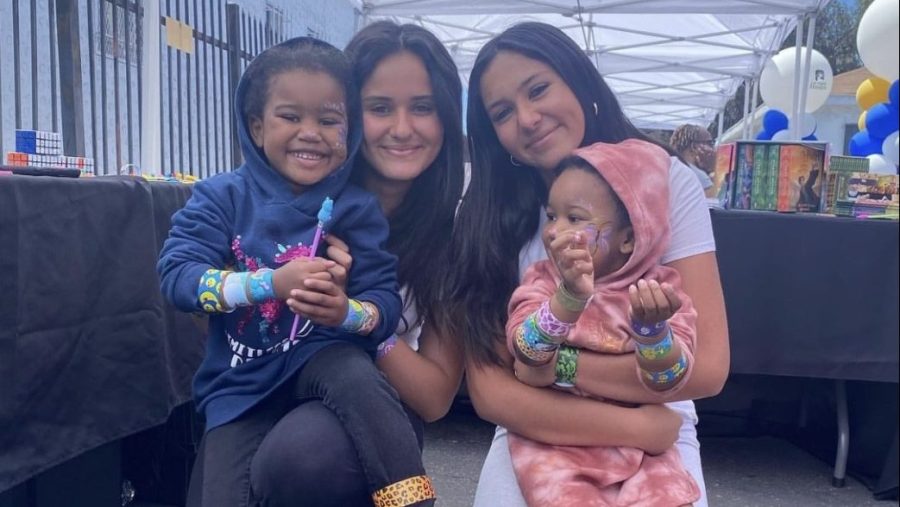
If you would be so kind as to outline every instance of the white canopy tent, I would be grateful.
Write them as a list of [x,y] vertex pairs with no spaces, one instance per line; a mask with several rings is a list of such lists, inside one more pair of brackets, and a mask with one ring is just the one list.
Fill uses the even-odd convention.
[[544,21],[561,28],[587,52],[617,95],[627,114],[636,125],[645,128],[671,129],[683,123],[706,125],[713,121],[742,82],[754,83],[768,58],[775,53],[797,23],[814,17],[830,0],[414,0],[352,0],[357,6],[361,26],[380,19],[419,24],[436,34],[451,51],[465,83],[479,49],[489,39],[513,24],[528,20]]

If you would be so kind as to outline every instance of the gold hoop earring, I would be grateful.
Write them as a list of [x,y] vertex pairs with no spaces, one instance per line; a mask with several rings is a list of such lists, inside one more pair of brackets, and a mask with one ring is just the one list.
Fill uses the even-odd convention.
[[515,159],[512,155],[509,156],[510,162],[513,166],[520,167],[523,165]]

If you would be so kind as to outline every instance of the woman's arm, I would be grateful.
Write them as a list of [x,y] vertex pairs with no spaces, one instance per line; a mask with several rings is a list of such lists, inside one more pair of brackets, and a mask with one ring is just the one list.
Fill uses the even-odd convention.
[[438,335],[434,329],[426,323],[419,337],[419,352],[413,351],[406,342],[399,340],[389,353],[377,361],[377,365],[385,374],[389,382],[397,391],[401,400],[411,408],[426,422],[432,422],[446,415],[459,388],[463,372],[462,353],[458,343],[448,337]]
[[682,420],[678,415],[661,405],[647,405],[637,408],[622,407],[547,388],[535,388],[519,382],[512,374],[510,353],[504,345],[498,342],[496,349],[506,365],[468,363],[466,377],[468,393],[480,417],[533,440],[555,445],[602,446],[628,446],[642,449],[652,454],[664,452],[675,443]]
[[682,278],[682,289],[692,300],[697,313],[697,335],[694,353],[693,370],[682,389],[670,397],[651,392],[644,387],[635,372],[635,360],[632,355],[610,356],[582,351],[579,355],[576,380],[577,387],[593,395],[627,402],[646,403],[704,398],[717,395],[721,390],[728,375],[730,363],[730,354],[725,309],[715,252],[708,252],[673,261],[667,265],[677,270]]

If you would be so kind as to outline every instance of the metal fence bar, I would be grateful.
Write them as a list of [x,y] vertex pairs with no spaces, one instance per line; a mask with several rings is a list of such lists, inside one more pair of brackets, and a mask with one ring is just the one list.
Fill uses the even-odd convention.
[[58,24],[56,19],[55,4],[55,0],[48,0],[48,37],[50,53],[50,58],[51,114],[51,127],[54,132],[59,130],[58,105],[59,95],[61,91],[59,85],[57,68],[59,64],[57,52],[57,42],[55,36],[57,33]]
[[91,151],[94,162],[94,168],[95,174],[99,174],[98,142],[97,138],[98,124],[97,126],[95,76],[94,38],[93,7],[92,2],[88,2],[86,6],[87,13],[88,45],[89,77],[90,103],[90,113],[91,123],[90,127],[92,143],[91,144]]
[[[121,132],[119,78],[118,45],[119,41],[118,16],[118,8],[115,0],[112,0],[111,10],[112,32],[112,37],[110,45],[108,47],[112,54],[113,76],[113,91],[114,115],[115,157],[116,163],[115,167],[117,171],[123,166],[122,159]],[[104,49],[107,49],[105,42]]]
[[126,116],[127,120],[127,139],[128,159],[129,163],[137,163],[134,157],[132,120],[132,92],[133,88],[131,83],[130,40],[130,33],[128,29],[129,25],[128,21],[131,17],[128,0],[122,0],[123,20],[123,26],[125,33],[124,41],[125,49],[124,55],[125,69]]
[[107,132],[107,95],[106,86],[107,82],[106,65],[106,17],[105,8],[106,0],[99,0],[100,8],[100,45],[99,43],[100,51],[101,93],[102,106],[101,109],[101,118],[102,122],[101,129],[101,138],[103,142],[103,174],[109,174],[108,165],[109,143]]
[[32,118],[31,125],[32,129],[38,130],[38,92],[37,69],[37,16],[36,12],[37,8],[37,4],[36,0],[31,0],[29,17],[30,21],[30,39],[31,44],[30,48],[31,54],[31,97],[32,101],[31,114]]
[[[192,56],[190,52],[184,52],[185,66],[185,85],[184,96],[187,103],[185,108],[187,141],[187,167],[182,167],[180,172],[193,175],[195,167],[193,157],[193,135],[192,106],[190,98],[191,94],[192,83],[191,60]],[[190,26],[190,6],[187,2],[185,6],[184,21],[185,25]]]
[[[173,98],[172,59],[172,49],[170,45],[166,44],[167,73],[168,85],[166,87],[168,94],[168,99],[167,103],[168,109],[168,129],[164,128],[166,124],[163,124],[163,131],[168,130],[169,136],[169,142],[168,146],[169,152],[169,165],[167,174],[173,174],[175,169],[174,148],[174,126],[175,122],[174,117]],[[170,0],[166,0],[166,16],[171,18],[171,7]]]
[[[172,168],[173,172],[182,172],[185,166],[184,153],[184,142],[182,133],[184,129],[183,115],[182,92],[183,81],[182,80],[182,60],[180,51],[175,51],[176,74],[177,104],[178,128],[177,132],[178,146],[178,155],[179,163],[177,168],[175,167]],[[181,21],[181,0],[175,0],[175,19]]]
[[19,1],[12,1],[13,30],[13,39],[14,75],[15,79],[13,79],[14,94],[13,94],[15,110],[15,128],[21,128],[21,87],[19,81],[19,76],[21,76],[20,46],[19,11]]
[[[136,89],[138,104],[137,110],[138,118],[138,132],[137,139],[143,139],[143,109],[141,105],[143,102],[143,80],[142,76],[143,58],[143,24],[144,12],[142,4],[135,3],[135,16],[136,38],[135,51],[136,49],[136,64],[137,84]],[[141,149],[141,158],[144,155]]]

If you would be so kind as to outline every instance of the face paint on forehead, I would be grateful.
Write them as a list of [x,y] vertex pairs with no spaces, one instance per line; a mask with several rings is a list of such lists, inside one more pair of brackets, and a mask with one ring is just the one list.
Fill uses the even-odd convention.
[[322,110],[330,111],[334,111],[346,116],[346,108],[344,102],[327,102],[321,105]]

